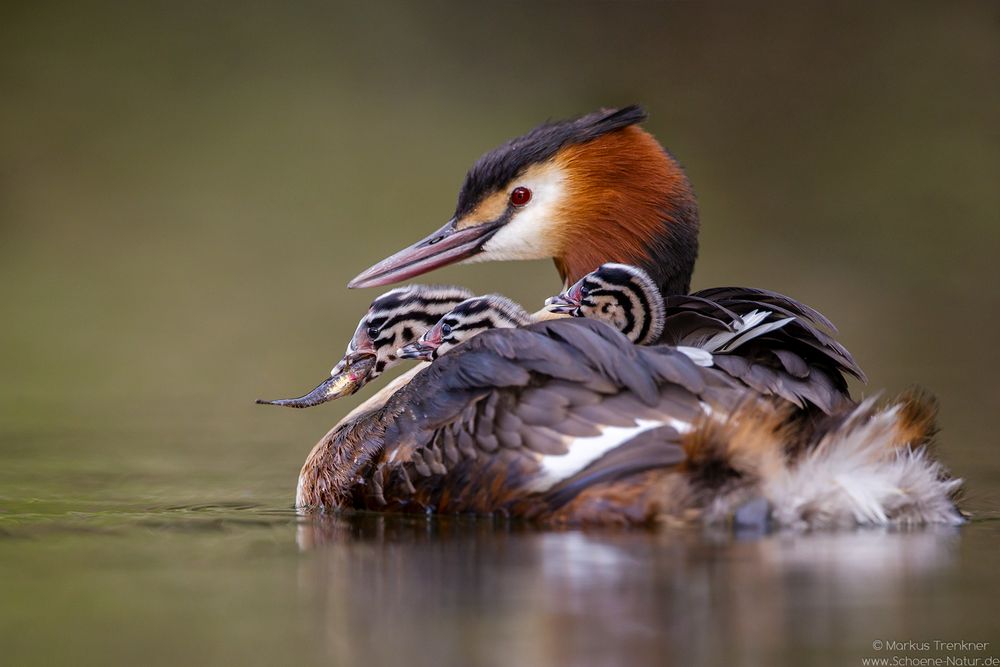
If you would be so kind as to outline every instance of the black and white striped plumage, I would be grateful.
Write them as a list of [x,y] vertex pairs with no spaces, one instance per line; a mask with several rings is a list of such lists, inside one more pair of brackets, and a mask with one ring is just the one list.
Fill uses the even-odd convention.
[[417,340],[421,335],[459,304],[473,296],[469,289],[453,286],[423,285],[408,285],[385,293],[374,300],[366,314],[361,320],[345,352],[345,358],[360,353],[374,353],[376,360],[374,372],[369,379],[376,377],[398,361],[398,349]]
[[399,358],[432,361],[447,353],[455,347],[479,334],[489,330],[521,327],[531,322],[531,317],[520,305],[505,297],[495,294],[469,298],[457,305],[424,333],[418,341],[409,344],[399,350]]
[[360,321],[341,360],[331,369],[330,376],[309,393],[299,398],[270,401],[258,400],[258,403],[299,408],[311,407],[355,392],[399,361],[398,349],[415,341],[444,315],[473,295],[470,291],[460,287],[428,285],[410,285],[391,290],[376,298]]
[[546,308],[552,312],[593,319],[607,323],[636,344],[645,345],[658,341],[663,331],[665,315],[662,296],[658,287],[649,275],[639,267],[615,263],[606,263],[577,282],[562,294],[546,299]]

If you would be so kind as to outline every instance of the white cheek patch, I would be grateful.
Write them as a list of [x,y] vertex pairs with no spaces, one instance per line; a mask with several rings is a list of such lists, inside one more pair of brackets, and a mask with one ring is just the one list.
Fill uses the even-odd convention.
[[663,426],[669,426],[682,435],[692,430],[692,424],[672,417],[660,420],[637,419],[636,425],[629,427],[604,426],[598,436],[572,438],[568,443],[569,450],[566,454],[541,456],[539,476],[528,485],[529,490],[535,492],[546,491],[559,482],[579,472],[611,450],[631,440],[642,433]]
[[552,257],[558,249],[552,246],[553,235],[549,232],[556,223],[555,216],[565,190],[565,177],[556,167],[550,167],[535,174],[529,174],[524,178],[516,181],[515,185],[529,188],[533,193],[529,203],[515,212],[511,220],[497,232],[469,262],[542,259]]

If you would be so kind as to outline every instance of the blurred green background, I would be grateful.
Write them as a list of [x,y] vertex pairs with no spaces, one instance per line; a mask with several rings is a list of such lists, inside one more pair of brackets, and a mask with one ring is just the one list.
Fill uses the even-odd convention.
[[[945,455],[963,475],[996,474],[994,430],[985,418],[1000,401],[996,345],[1000,293],[994,276],[1000,240],[1000,139],[997,128],[1000,12],[994,3],[710,5],[639,3],[371,3],[366,5],[169,3],[5,3],[0,16],[0,230],[0,289],[2,293],[0,420],[5,433],[134,428],[156,434],[194,423],[217,436],[210,446],[156,452],[165,462],[227,454],[226,466],[280,466],[291,482],[309,446],[351,403],[298,413],[254,407],[251,399],[309,389],[337,358],[375,291],[347,291],[344,284],[360,270],[446,221],[465,171],[478,154],[550,117],[567,117],[599,107],[639,101],[650,111],[649,129],[682,160],[700,196],[704,237],[695,287],[738,284],[783,290],[831,316],[877,388],[895,391],[917,382],[942,397]],[[432,276],[537,304],[559,286],[549,262],[452,268]],[[136,440],[130,453],[146,457],[161,444]]]
[[[700,198],[704,231],[695,288],[734,284],[771,288],[803,300],[829,315],[871,379],[867,392],[923,385],[942,399],[941,457],[968,485],[968,506],[988,514],[997,508],[1000,471],[993,414],[1000,405],[998,250],[1000,246],[1000,10],[995,2],[765,3],[527,2],[219,3],[157,2],[135,3],[4,2],[0,13],[0,535],[46,539],[0,550],[9,572],[60,573],[59,593],[84,585],[63,554],[100,548],[73,532],[81,526],[118,529],[123,515],[156,516],[208,507],[287,509],[298,469],[314,442],[363,396],[304,412],[261,408],[252,399],[297,395],[314,386],[335,362],[376,290],[348,291],[345,283],[360,270],[439,226],[450,216],[464,171],[481,152],[546,120],[639,101],[651,114],[646,127],[683,162]],[[560,286],[550,262],[451,267],[428,278],[508,295],[533,307]],[[55,594],[52,589],[19,587],[21,611],[2,610],[5,635],[29,637],[39,618],[70,621],[74,603],[45,611],[26,602]],[[128,618],[129,610],[109,601],[110,619]],[[282,533],[279,551],[296,548]]]

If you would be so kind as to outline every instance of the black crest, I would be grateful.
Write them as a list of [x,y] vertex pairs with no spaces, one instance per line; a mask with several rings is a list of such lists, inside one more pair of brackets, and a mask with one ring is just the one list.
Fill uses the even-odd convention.
[[597,111],[572,120],[547,122],[524,135],[511,140],[480,157],[468,172],[459,195],[455,216],[460,217],[469,212],[485,196],[504,186],[528,166],[548,160],[565,146],[587,142],[609,133],[642,122],[647,117],[645,112],[639,105],[631,105],[623,108]]

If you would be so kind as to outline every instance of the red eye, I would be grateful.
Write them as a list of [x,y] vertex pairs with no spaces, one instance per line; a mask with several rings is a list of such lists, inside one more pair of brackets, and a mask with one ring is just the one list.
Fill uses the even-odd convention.
[[530,201],[532,194],[528,188],[522,187],[517,187],[510,193],[510,201],[512,205],[519,207],[526,205]]

